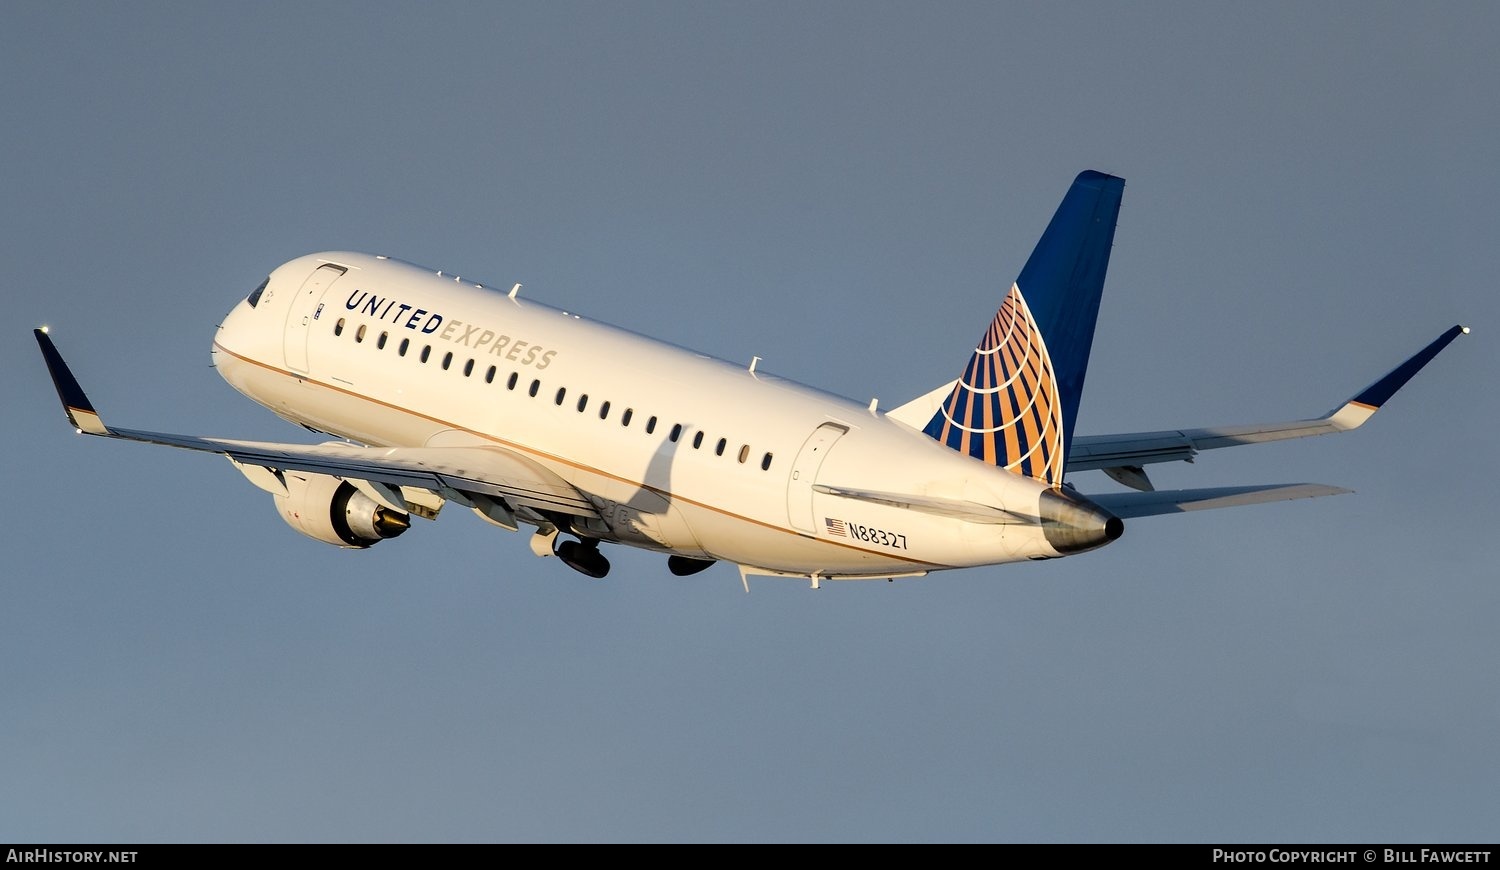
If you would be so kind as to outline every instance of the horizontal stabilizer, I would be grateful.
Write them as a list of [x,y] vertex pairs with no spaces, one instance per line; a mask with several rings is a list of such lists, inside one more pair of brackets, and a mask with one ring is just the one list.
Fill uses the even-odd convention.
[[1091,494],[1086,498],[1122,519],[1168,514],[1349,493],[1351,490],[1326,485],[1302,483],[1142,492]]

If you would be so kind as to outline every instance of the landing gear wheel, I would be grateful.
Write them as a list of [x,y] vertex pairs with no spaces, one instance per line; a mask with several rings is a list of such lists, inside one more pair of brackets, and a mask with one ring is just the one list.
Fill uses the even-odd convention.
[[597,539],[585,539],[578,541],[563,541],[558,543],[554,552],[564,564],[585,575],[597,579],[605,577],[610,569],[610,562],[599,552]]

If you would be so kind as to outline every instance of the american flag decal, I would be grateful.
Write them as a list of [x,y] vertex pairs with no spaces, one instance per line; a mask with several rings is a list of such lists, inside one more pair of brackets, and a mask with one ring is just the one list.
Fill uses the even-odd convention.
[[844,521],[825,517],[825,527],[829,535],[847,537],[847,533]]
[[1043,339],[1017,285],[1013,285],[956,386],[924,432],[961,453],[1054,486],[1061,486],[1063,467],[1063,431],[1058,386]]

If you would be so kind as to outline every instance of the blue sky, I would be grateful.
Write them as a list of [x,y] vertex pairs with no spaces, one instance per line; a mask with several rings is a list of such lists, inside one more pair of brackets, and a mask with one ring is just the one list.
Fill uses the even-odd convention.
[[[1500,796],[1500,652],[1492,527],[1497,505],[1493,252],[1500,229],[1494,7],[1490,4],[250,4],[15,4],[0,31],[0,245],[4,245],[6,498],[0,512],[0,841],[444,840],[523,841],[1490,840]],[[625,326],[890,408],[956,375],[1074,174],[1089,167],[1128,179],[1080,420],[1079,434],[1310,417],[1333,407],[1456,321],[1474,326],[1357,434],[1219,453],[1153,473],[1161,487],[1311,480],[1353,488],[1351,496],[1130,522],[1124,539],[1081,558],[863,585],[756,581],[746,596],[732,567],[674,579],[657,556],[616,549],[610,579],[594,583],[459,511],[366,552],[346,553],[303,539],[222,459],[72,436],[27,330],[45,322],[107,419],[138,428],[291,441],[300,432],[235,394],[207,365],[214,324],[275,265],[309,251],[350,247],[427,263]]]

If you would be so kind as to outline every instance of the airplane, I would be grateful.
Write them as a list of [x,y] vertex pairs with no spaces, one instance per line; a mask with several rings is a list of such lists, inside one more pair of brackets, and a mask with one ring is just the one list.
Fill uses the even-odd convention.
[[[687,577],[721,561],[737,566],[747,592],[749,575],[825,580],[919,577],[935,571],[1061,557],[1097,549],[1121,537],[1124,519],[1343,493],[1338,487],[1301,483],[1158,491],[1144,466],[1192,459],[1205,450],[1357,429],[1467,327],[1455,325],[1377,381],[1321,417],[1281,423],[1104,435],[1073,434],[1125,180],[1087,170],[1077,176],[957,378],[891,411],[844,399],[745,365],[721,360],[544,305],[520,295],[382,255],[326,251],[283,263],[228,313],[213,339],[212,362],[229,385],[288,421],[338,439],[318,444],[258,442],[141,431],[106,425],[43,327],[34,332],[69,421],[79,433],[220,454],[270,496],[284,521],[301,534],[334,546],[360,550],[408,531],[413,517],[431,520],[450,502],[507,531],[529,527],[530,549],[596,579],[610,571],[600,544],[621,544],[665,554],[670,573]],[[1127,490],[1082,494],[1068,475],[1099,469]]]

